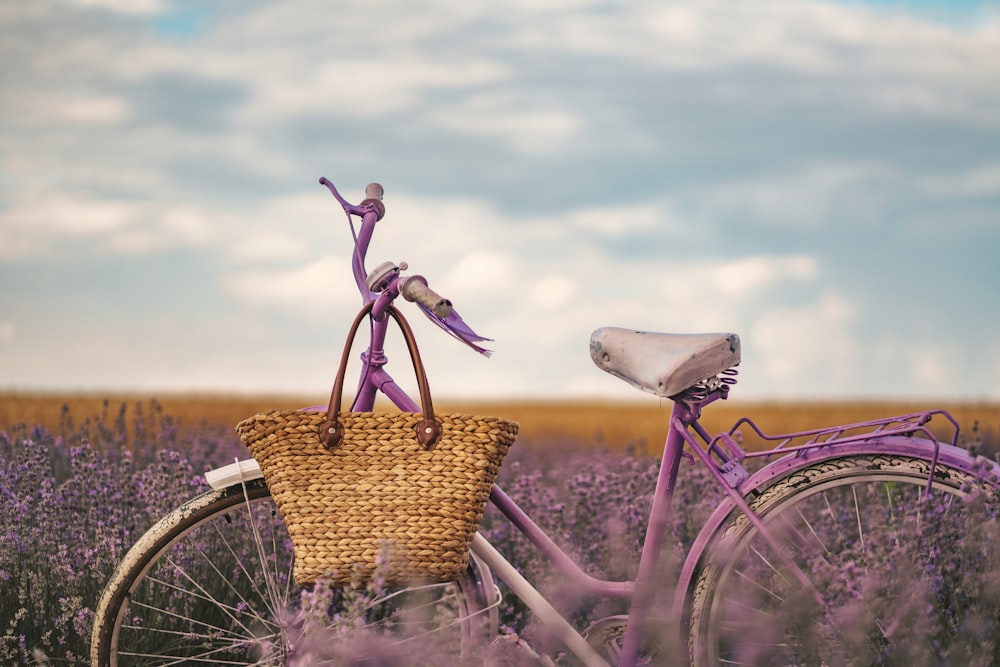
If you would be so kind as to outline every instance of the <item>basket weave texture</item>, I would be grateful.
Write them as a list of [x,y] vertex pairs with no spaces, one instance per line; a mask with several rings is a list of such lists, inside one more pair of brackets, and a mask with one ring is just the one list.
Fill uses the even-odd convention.
[[307,585],[324,576],[339,584],[369,580],[375,568],[376,556],[387,551],[389,583],[450,581],[463,574],[468,564],[470,547],[501,464],[515,438],[518,424],[498,418],[456,414],[435,414],[442,428],[441,437],[428,449],[413,435],[423,415],[416,413],[339,412],[338,419],[345,429],[342,443],[329,450],[317,435],[328,413],[315,411],[273,411],[258,414],[239,423],[236,431],[260,465],[267,484],[291,536],[295,555],[294,576],[298,585]]

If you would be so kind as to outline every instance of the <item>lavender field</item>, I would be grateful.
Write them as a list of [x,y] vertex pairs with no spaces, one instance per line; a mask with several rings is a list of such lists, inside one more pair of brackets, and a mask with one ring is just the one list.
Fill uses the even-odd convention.
[[0,433],[0,580],[3,592],[0,602],[0,664],[89,664],[89,639],[94,607],[106,581],[119,558],[157,518],[186,499],[208,488],[199,473],[240,453],[241,447],[233,436],[220,432],[181,437],[176,422],[152,404],[120,409],[77,424],[68,410],[64,410],[59,430],[16,425]]
[[[116,562],[143,531],[165,512],[207,488],[201,472],[248,455],[228,428],[209,426],[185,430],[155,402],[106,407],[102,415],[79,420],[65,408],[58,427],[14,425],[0,434],[0,664],[88,664],[90,632],[95,604]],[[613,452],[580,446],[571,442],[551,442],[513,449],[499,482],[545,529],[592,573],[621,579],[632,575],[657,471],[656,456],[640,443]],[[1000,574],[983,579],[985,568],[956,568],[949,580],[955,607],[948,635],[955,644],[926,650],[926,662],[907,655],[906,663],[888,660],[883,664],[994,664],[1000,649]],[[567,601],[567,610],[582,619],[585,612],[599,616],[616,613],[617,609],[593,609],[551,581],[546,565],[508,526],[488,514],[484,528],[491,542],[544,590]],[[670,537],[678,561],[694,538],[701,523],[718,501],[719,493],[696,467],[685,464]],[[992,561],[1000,542],[1000,529],[995,519],[976,526],[980,533],[962,542],[963,558]],[[509,634],[532,635],[532,623],[524,609],[515,606],[501,617],[502,629]],[[964,442],[993,457],[999,443],[973,429]],[[909,555],[901,545],[900,552],[889,551],[884,557],[906,562]]]

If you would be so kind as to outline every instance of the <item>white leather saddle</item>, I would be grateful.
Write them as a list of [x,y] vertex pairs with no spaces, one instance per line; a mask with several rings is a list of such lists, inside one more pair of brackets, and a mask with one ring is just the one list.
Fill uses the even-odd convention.
[[739,364],[740,360],[740,341],[738,335],[730,333],[676,334],[645,332],[613,327],[599,328],[592,334],[590,345],[592,359],[598,367],[622,379],[640,390],[663,397],[672,397],[701,382]]

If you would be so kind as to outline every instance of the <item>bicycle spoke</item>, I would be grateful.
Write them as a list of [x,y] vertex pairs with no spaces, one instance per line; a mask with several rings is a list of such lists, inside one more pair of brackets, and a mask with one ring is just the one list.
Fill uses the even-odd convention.
[[[225,603],[214,597],[207,596],[159,579],[148,577],[147,581],[152,584],[156,584],[173,591],[183,596],[206,602],[235,614],[246,614],[252,612],[253,607],[247,605],[244,609]],[[268,622],[266,618],[258,614],[252,614],[254,619],[266,624]]]
[[[272,578],[270,569],[266,566],[267,560],[263,550],[263,542],[260,537],[259,527],[254,519],[253,513],[250,503],[245,484],[242,484],[245,506],[247,509],[247,516],[252,532],[260,563],[266,586],[270,594],[270,596],[264,600],[278,601],[276,580]],[[272,613],[277,610],[271,609]]]
[[265,487],[260,482],[252,489],[249,485],[220,499],[218,510],[203,510],[204,504],[191,500],[194,511],[203,513],[190,520],[183,507],[175,511],[176,516],[162,520],[177,537],[162,546],[162,530],[156,527],[148,533],[156,540],[150,548],[142,539],[135,549],[154,548],[147,565],[139,558],[134,573],[116,579],[109,588],[124,591],[118,606],[105,609],[95,621],[96,629],[115,623],[115,632],[94,632],[99,639],[111,638],[114,643],[104,649],[104,661],[120,667],[143,665],[217,664],[224,665],[283,665],[293,642],[304,641],[305,650],[301,657],[313,664],[334,664],[341,659],[322,648],[315,655],[309,652],[325,643],[347,641],[353,633],[372,631],[381,643],[406,645],[422,637],[436,637],[435,643],[419,644],[410,651],[464,649],[463,643],[495,633],[497,598],[489,597],[469,580],[394,590],[372,598],[363,591],[328,590],[329,597],[315,600],[313,612],[295,611],[297,591],[292,574],[292,549]]
[[[216,636],[222,634],[232,634],[236,636],[231,629],[210,623],[206,621],[178,613],[168,609],[148,605],[140,602],[132,601],[129,608],[135,607],[155,612],[159,616],[167,617],[191,623],[194,626],[200,626],[208,629],[214,631],[211,635],[202,635],[206,637]],[[149,632],[159,633],[163,630],[154,626],[144,625],[128,625],[122,627]],[[248,634],[242,637],[245,639],[252,636],[247,628],[244,627]],[[194,637],[199,635],[195,632],[190,632]]]
[[[931,651],[961,637],[962,627],[951,604],[975,604],[980,591],[970,590],[960,602],[940,595],[948,577],[967,576],[965,567],[956,569],[970,505],[961,500],[973,476],[963,471],[940,467],[930,499],[926,500],[926,463],[900,455],[850,458],[817,465],[785,486],[778,482],[753,499],[751,505],[772,532],[766,541],[752,524],[736,515],[733,528],[720,527],[720,543],[727,546],[716,565],[701,571],[690,632],[696,666],[746,663],[764,665],[817,664],[841,656],[864,655],[871,663]],[[793,562],[808,578],[820,604],[786,571]],[[988,599],[982,613],[992,618]],[[938,644],[926,647],[932,636]],[[811,484],[800,484],[805,476]]]
[[[225,660],[208,654],[197,656],[184,655],[182,656],[146,653],[122,652],[118,654],[123,657],[142,658],[146,660],[145,664],[151,664],[147,661],[154,659],[159,660],[153,664],[157,667],[169,667],[173,665],[181,665],[191,663],[200,663],[218,665],[257,665],[266,664],[259,661],[248,663],[244,661]],[[158,662],[165,658],[170,661],[167,662]]]
[[[165,562],[175,567],[182,576],[208,599],[211,600],[215,607],[225,613],[232,621],[245,629],[248,633],[250,632],[229,608],[225,605],[220,604],[218,600],[182,568],[177,565],[168,557]],[[229,584],[228,580],[223,579],[225,583]],[[234,588],[230,585],[230,589]]]
[[[267,605],[270,598],[258,587],[255,576],[248,570],[247,565],[231,544],[227,536],[218,525],[213,525],[216,537],[221,541],[227,552],[237,564],[243,576],[248,581],[252,591],[261,602]],[[214,561],[201,547],[196,545],[195,548],[203,558],[205,562],[214,572],[222,582],[229,582],[229,578],[219,570]],[[229,585],[229,590],[240,598],[242,602],[250,606],[250,602],[246,599],[241,591],[233,585]],[[264,560],[258,561],[263,565]]]
[[862,553],[867,556],[867,553],[864,536],[864,531],[862,526],[861,511],[857,497],[857,489],[852,486],[851,489],[858,531],[858,535]]
[[[158,666],[165,667],[169,667],[175,665],[182,665],[192,663],[198,663],[218,665],[247,665],[242,661],[233,661],[221,659],[211,654],[196,656],[178,656],[169,662],[163,663],[157,663]],[[263,664],[258,662],[253,663],[254,664]]]
[[[807,528],[809,533],[822,550],[825,556],[830,556],[831,552],[824,540],[813,526],[813,522],[807,518],[801,510],[797,510],[797,514]],[[824,557],[824,562],[830,564],[826,557]],[[805,541],[804,536],[802,541]]]

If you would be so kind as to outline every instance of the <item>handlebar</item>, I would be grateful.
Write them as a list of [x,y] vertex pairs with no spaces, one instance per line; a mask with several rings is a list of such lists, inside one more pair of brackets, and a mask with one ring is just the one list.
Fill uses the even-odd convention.
[[327,187],[331,193],[341,204],[346,210],[350,205],[339,193],[336,189],[333,183],[325,177],[321,177],[319,180],[319,183]]
[[[369,275],[364,266],[366,254],[372,237],[375,225],[385,215],[385,208],[382,202],[383,188],[379,183],[370,183],[366,188],[366,199],[357,205],[351,204],[342,197],[332,182],[321,176],[319,183],[325,186],[341,205],[348,218],[354,238],[355,248],[352,260],[352,267],[357,285],[366,305],[376,300],[388,306],[396,296],[401,294],[405,299],[420,304],[432,321],[451,335],[481,354],[489,356],[491,352],[478,344],[491,339],[480,335],[470,328],[453,308],[451,302],[428,287],[426,279],[421,276],[400,276],[399,271],[406,268],[404,262],[398,267],[389,262],[382,264]],[[359,216],[362,220],[361,229],[355,234],[353,216]]]
[[426,279],[422,276],[416,275],[401,279],[399,283],[399,292],[408,301],[420,303],[429,309],[438,317],[443,319],[449,316],[453,310],[452,302],[438,294],[428,286]]
[[[366,272],[364,264],[368,248],[373,234],[375,224],[385,216],[385,207],[381,200],[383,189],[379,183],[370,183],[366,188],[366,199],[358,205],[352,205],[341,196],[332,182],[322,176],[318,182],[325,186],[341,205],[347,216],[355,243],[355,250],[352,260],[352,267],[356,282],[365,304],[373,299],[375,295],[365,286]],[[360,232],[355,233],[351,215],[361,216],[362,222]]]
[[[338,201],[348,216],[355,215],[362,217],[361,235],[355,237],[356,251],[354,264],[356,280],[367,302],[373,298],[378,280],[365,272],[364,260],[372,234],[374,224],[384,216],[385,208],[381,201],[384,191],[380,183],[369,183],[365,189],[366,199],[358,205],[352,205],[341,196],[334,184],[325,177],[321,177],[318,182],[325,186]],[[407,278],[400,278],[398,286],[400,294],[409,301],[422,304],[438,317],[443,319],[450,315],[453,309],[450,301],[442,297],[428,287],[426,279],[421,276],[412,276]],[[389,262],[376,268],[372,273],[382,275]]]
[[380,183],[373,182],[366,185],[366,199],[358,205],[352,205],[343,198],[337,190],[333,183],[324,177],[320,177],[319,183],[325,186],[338,201],[348,215],[352,214],[364,217],[371,212],[376,214],[375,221],[381,220],[385,213],[385,208],[382,199],[384,190]]

